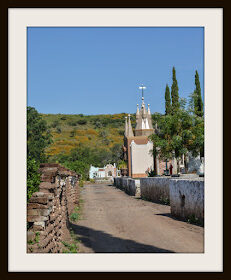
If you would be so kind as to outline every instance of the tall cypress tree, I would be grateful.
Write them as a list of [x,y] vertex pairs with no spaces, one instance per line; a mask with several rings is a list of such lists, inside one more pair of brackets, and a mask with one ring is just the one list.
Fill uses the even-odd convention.
[[171,101],[170,92],[168,84],[166,85],[165,94],[165,115],[167,115],[171,114]]
[[172,72],[172,81],[173,81],[171,89],[172,108],[172,114],[176,113],[179,108],[180,104],[179,106],[179,96],[178,89],[179,91],[178,84],[178,83],[176,79],[176,72],[175,67],[173,67]]
[[195,79],[195,84],[196,88],[194,92],[194,112],[197,116],[202,117],[203,115],[203,103],[201,95],[201,89],[200,85],[199,76],[198,72],[196,70]]

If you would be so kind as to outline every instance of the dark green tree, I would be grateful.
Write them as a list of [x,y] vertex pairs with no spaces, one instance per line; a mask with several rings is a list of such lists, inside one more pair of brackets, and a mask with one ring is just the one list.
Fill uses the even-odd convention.
[[38,191],[38,187],[40,182],[40,176],[38,173],[39,164],[47,160],[45,153],[45,149],[51,142],[51,136],[48,130],[48,127],[45,121],[41,117],[34,107],[27,107],[27,199],[29,199],[34,192]]
[[30,157],[28,157],[27,160],[27,199],[29,200],[33,193],[39,190],[40,178],[40,174],[36,171],[38,171],[39,165],[36,161],[36,160]]
[[173,67],[172,72],[172,79],[173,83],[172,81],[171,92],[172,108],[172,114],[175,114],[178,110],[180,106],[179,101],[179,95],[178,90],[179,92],[178,83],[176,77],[176,72],[175,67]]
[[171,114],[171,101],[170,92],[168,84],[166,85],[165,94],[165,115],[167,115]]
[[31,107],[27,107],[27,157],[34,159],[39,163],[43,162],[47,160],[45,153],[45,149],[51,142],[51,134],[49,133],[47,124],[42,118],[36,110],[35,108]]
[[120,143],[116,143],[110,150],[111,150],[112,158],[112,162],[110,163],[116,163],[118,166],[119,161],[120,163],[123,158],[123,151]]
[[83,161],[79,161],[75,160],[77,161],[66,161],[61,164],[65,166],[65,167],[70,169],[74,171],[78,174],[81,175],[81,179],[83,180],[87,180],[89,176],[89,174],[90,164],[87,163]]
[[195,115],[199,116],[197,117],[202,117],[203,115],[203,103],[201,95],[201,89],[200,85],[199,76],[198,72],[196,70],[195,77],[195,84],[196,88],[194,92],[194,111]]
[[[156,155],[156,148],[160,148],[160,157],[164,160],[172,157],[172,152],[174,151],[176,156],[179,170],[179,161],[182,155],[187,153],[187,151],[191,151],[196,156],[203,148],[203,121],[198,122],[195,121],[195,117],[186,110],[185,111],[184,101],[174,115],[166,115],[161,117],[158,122],[159,130],[158,134],[154,134],[150,136],[150,137],[153,142],[153,152],[154,158]],[[196,117],[200,120],[201,118]]]

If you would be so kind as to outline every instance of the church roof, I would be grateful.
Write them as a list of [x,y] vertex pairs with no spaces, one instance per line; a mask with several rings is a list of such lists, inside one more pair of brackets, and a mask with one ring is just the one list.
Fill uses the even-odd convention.
[[127,117],[125,117],[125,132],[124,133],[125,137],[127,137],[128,131],[128,126]]
[[137,144],[139,145],[146,144],[148,143],[149,139],[147,136],[134,136],[132,137],[128,137],[128,143],[131,143],[133,141]]
[[[152,123],[152,118],[150,109],[150,105],[148,103],[148,108],[147,110],[144,101],[144,97],[142,97],[142,102],[141,107],[140,109],[138,104],[137,103],[136,119],[135,136],[148,135],[152,134],[154,131]],[[125,134],[124,132],[125,138],[135,137],[134,136],[134,135],[131,123],[130,116],[129,114],[127,119],[127,117],[125,117]]]
[[[150,110],[150,106],[148,103],[148,112],[146,109],[144,101],[144,99],[142,96],[142,102],[140,111],[136,115],[136,126],[135,130],[147,130],[153,129],[152,122],[151,114]],[[137,110],[138,112],[138,107]]]

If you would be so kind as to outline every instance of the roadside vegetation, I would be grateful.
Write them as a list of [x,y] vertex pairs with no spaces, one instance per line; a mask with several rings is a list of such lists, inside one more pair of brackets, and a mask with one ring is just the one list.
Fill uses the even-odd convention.
[[51,135],[46,122],[37,111],[34,107],[27,107],[27,199],[29,199],[34,192],[38,191],[38,187],[40,183],[40,176],[38,173],[38,169],[41,162],[47,162],[48,158],[44,150],[52,143],[52,135]]
[[185,158],[189,151],[194,156],[199,156],[204,157],[204,115],[200,84],[198,72],[195,73],[195,91],[190,95],[188,100],[179,97],[179,91],[175,68],[173,66],[172,75],[172,80],[171,93],[168,85],[166,85],[165,96],[165,115],[163,115],[156,113],[152,116],[154,124],[157,129],[156,133],[150,136],[150,138],[154,144],[153,151],[154,158],[158,155],[164,160],[174,157],[172,156],[174,151],[178,166],[178,172],[179,170],[179,161],[183,154]]

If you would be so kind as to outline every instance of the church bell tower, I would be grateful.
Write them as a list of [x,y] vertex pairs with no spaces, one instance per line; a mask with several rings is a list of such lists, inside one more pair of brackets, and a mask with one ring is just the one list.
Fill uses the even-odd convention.
[[155,133],[152,125],[152,121],[150,107],[148,103],[148,109],[146,109],[144,101],[143,93],[144,85],[139,89],[142,89],[142,101],[140,109],[137,103],[136,120],[136,126],[133,134],[133,131],[131,123],[130,114],[125,119],[124,147],[125,157],[124,157],[128,164],[128,176],[134,178],[138,178],[147,177],[149,172],[154,169],[154,164],[152,152],[153,146],[153,142],[147,137]]

